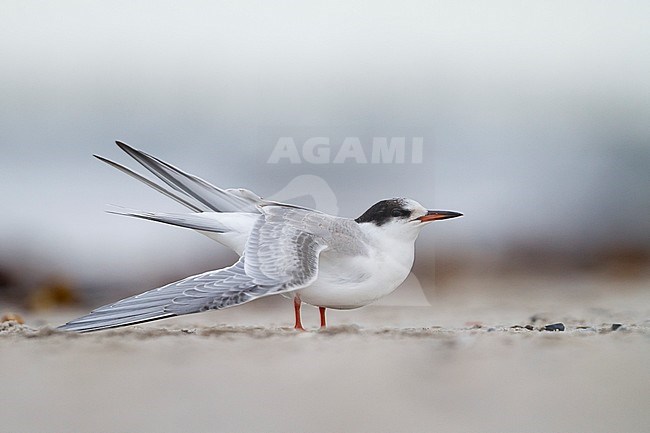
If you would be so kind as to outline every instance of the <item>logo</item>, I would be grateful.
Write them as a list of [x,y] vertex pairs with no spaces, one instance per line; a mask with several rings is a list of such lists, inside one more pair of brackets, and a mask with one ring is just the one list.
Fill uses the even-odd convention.
[[423,160],[423,146],[424,140],[422,136],[406,137],[376,137],[366,140],[356,136],[344,137],[341,141],[336,141],[324,136],[316,136],[301,140],[288,136],[281,136],[277,141],[267,161],[270,164],[288,163],[295,164],[344,164],[348,163],[363,164],[421,164]]

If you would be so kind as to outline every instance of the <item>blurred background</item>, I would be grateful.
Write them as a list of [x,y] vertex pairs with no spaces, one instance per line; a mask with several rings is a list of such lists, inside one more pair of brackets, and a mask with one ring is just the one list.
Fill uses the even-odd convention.
[[[317,205],[321,196],[341,215],[356,217],[377,200],[397,196],[412,197],[430,208],[461,211],[466,217],[429,226],[418,240],[415,274],[432,291],[434,277],[441,287],[458,276],[549,275],[589,274],[597,278],[647,278],[650,256],[650,2],[456,2],[183,2],[62,2],[4,1],[0,6],[0,192],[3,204],[0,216],[0,298],[35,308],[61,303],[115,299],[116,290],[132,293],[232,262],[235,256],[220,245],[187,230],[106,214],[109,203],[150,211],[181,211],[180,206],[91,157],[97,153],[137,168],[113,143],[117,138],[222,187],[246,187],[267,198],[290,188],[298,204]],[[370,163],[374,137],[405,137],[405,162]],[[315,165],[304,158],[304,143],[312,137],[326,137],[332,158]],[[301,158],[272,160],[273,153],[289,136]],[[355,142],[355,156],[335,163],[335,157],[351,136]],[[421,136],[422,156],[414,162],[410,155]]]

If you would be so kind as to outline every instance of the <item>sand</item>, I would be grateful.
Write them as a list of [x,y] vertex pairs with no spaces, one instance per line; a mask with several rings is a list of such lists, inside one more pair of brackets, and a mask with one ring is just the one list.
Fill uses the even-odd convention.
[[[26,325],[9,322],[0,325],[0,363],[2,398],[0,417],[2,431],[21,432],[367,432],[647,432],[650,421],[650,295],[644,282],[620,286],[621,290],[598,290],[604,284],[583,283],[589,290],[556,291],[531,289],[514,297],[515,289],[480,293],[466,288],[477,282],[464,284],[465,292],[436,295],[432,307],[378,306],[347,312],[331,312],[329,330],[316,331],[317,311],[305,308],[305,324],[313,330],[301,333],[290,330],[291,304],[283,299],[264,300],[234,309],[167,320],[140,326],[83,335],[58,333],[52,327],[84,311],[26,314]],[[560,322],[566,326],[563,332],[542,331],[545,325]]]

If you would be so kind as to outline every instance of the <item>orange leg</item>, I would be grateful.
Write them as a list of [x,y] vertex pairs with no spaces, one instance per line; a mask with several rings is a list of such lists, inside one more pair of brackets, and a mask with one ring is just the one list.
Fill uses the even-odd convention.
[[305,330],[302,325],[301,320],[301,302],[299,298],[298,297],[294,297],[294,304],[295,320],[295,324],[294,329],[298,330],[305,331]]
[[319,307],[320,319],[320,327],[322,328],[326,328],[326,314],[325,316],[326,308],[324,307]]

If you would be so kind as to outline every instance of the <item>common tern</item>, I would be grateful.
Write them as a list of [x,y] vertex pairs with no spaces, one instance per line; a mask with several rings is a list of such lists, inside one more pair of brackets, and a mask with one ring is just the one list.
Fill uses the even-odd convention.
[[415,241],[422,228],[432,222],[462,216],[457,212],[428,210],[414,200],[401,197],[379,201],[356,219],[333,216],[309,208],[265,200],[247,189],[222,189],[118,140],[117,145],[165,184],[159,184],[114,161],[95,155],[99,159],[139,180],[190,209],[192,213],[157,213],[134,211],[116,211],[121,214],[193,229],[234,250],[240,257],[232,266],[206,272],[97,308],[88,314],[60,326],[61,330],[87,332],[136,324],[180,315],[227,308],[279,293],[294,300],[295,328],[303,330],[299,308],[303,302],[320,308],[321,327],[326,327],[325,308],[346,310],[364,306],[394,291],[407,277],[413,265]]

